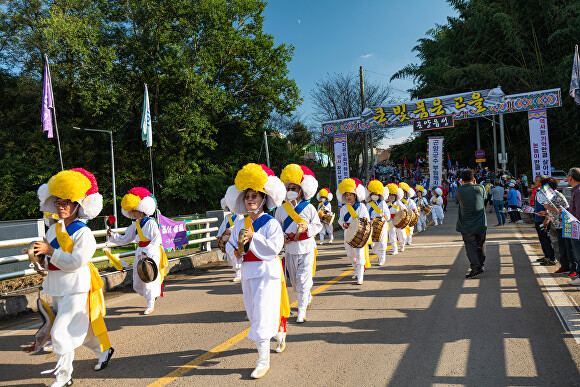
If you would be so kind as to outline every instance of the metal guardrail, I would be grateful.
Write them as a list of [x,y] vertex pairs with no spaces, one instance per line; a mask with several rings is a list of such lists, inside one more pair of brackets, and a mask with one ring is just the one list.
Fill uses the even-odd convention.
[[[215,240],[215,237],[211,237],[210,233],[218,230],[218,227],[209,227],[211,223],[217,222],[219,218],[214,218],[197,219],[184,222],[187,225],[206,225],[201,229],[191,230],[187,231],[187,236],[205,234],[204,237],[196,239],[188,239],[188,245],[197,244],[205,244],[205,251],[211,251],[211,242]],[[31,238],[25,238],[12,240],[0,241],[0,249],[28,246],[32,242],[41,240],[38,236]],[[0,280],[16,278],[32,275],[38,273],[33,269],[26,269],[7,273],[0,274]],[[0,265],[28,261],[28,255],[22,254],[0,258]],[[105,247],[118,247],[118,244],[110,243],[97,243],[97,249],[101,249]],[[109,259],[105,256],[100,256],[91,258],[92,263],[107,261]],[[91,233],[96,237],[101,237],[106,236],[107,230],[98,230]],[[121,258],[134,255],[136,250],[124,252],[119,254]],[[116,232],[124,232],[126,228],[111,229]]]

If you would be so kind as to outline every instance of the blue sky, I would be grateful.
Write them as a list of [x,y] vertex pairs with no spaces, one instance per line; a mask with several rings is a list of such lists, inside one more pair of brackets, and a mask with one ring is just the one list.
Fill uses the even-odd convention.
[[[316,82],[327,74],[352,72],[358,75],[359,65],[365,68],[365,82],[383,82],[388,85],[391,76],[409,63],[419,63],[412,49],[420,38],[425,37],[427,31],[437,24],[446,24],[448,16],[456,16],[455,11],[443,0],[392,1],[385,0],[348,1],[344,0],[270,0],[265,11],[264,31],[273,35],[277,43],[287,43],[295,46],[294,57],[289,65],[290,75],[297,83],[304,101],[297,111],[306,117],[313,112],[310,93]],[[395,89],[395,98],[402,102],[410,99],[406,90],[412,87],[412,80],[396,80],[390,84]],[[411,134],[411,128],[400,128],[381,144],[384,147],[401,142]]]

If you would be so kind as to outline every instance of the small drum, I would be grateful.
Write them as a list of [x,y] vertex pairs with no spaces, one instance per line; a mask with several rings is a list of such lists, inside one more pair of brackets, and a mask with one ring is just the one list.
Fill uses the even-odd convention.
[[420,208],[425,214],[426,215],[430,214],[432,210],[432,206],[426,205],[428,206],[423,205],[421,206],[420,207]]
[[371,224],[366,218],[357,218],[352,220],[349,226],[345,231],[344,236],[345,240],[351,247],[356,248],[360,248],[364,247],[367,243],[372,231]]
[[416,211],[410,210],[413,211],[413,216],[408,226],[411,227],[413,227],[418,223],[419,219],[419,213],[418,215]]
[[330,213],[327,214],[322,216],[321,220],[322,222],[327,224],[332,225],[334,221],[335,215],[336,214]]
[[299,241],[299,238],[301,234],[306,230],[304,230],[304,226],[301,222],[298,226],[297,230],[295,234],[294,239],[295,242]]
[[137,264],[137,270],[139,278],[145,283],[149,283],[155,281],[158,275],[158,269],[157,265],[154,260],[149,257],[145,256],[140,258]]
[[226,229],[221,236],[217,237],[218,243],[218,248],[224,253],[226,252],[225,249],[227,243],[231,235],[231,229],[229,228],[230,229]]
[[30,263],[30,267],[45,271],[44,270],[44,265],[45,255],[43,254],[39,255],[35,255],[34,250],[34,246],[36,242],[31,242],[28,246],[22,249],[21,252],[28,255],[28,259]]
[[244,243],[244,238],[246,230],[247,229],[241,229],[238,235],[238,247],[237,249],[240,255],[244,255],[245,254],[249,251],[249,247],[250,243],[249,242],[245,244]]
[[374,219],[372,223],[372,240],[373,242],[377,242],[381,240],[384,234],[388,229],[388,223],[382,216]]
[[325,215],[325,211],[322,209],[321,208],[318,212],[318,216],[321,220],[323,219]]
[[409,213],[405,210],[401,210],[394,214],[393,219],[393,224],[395,228],[397,228],[401,229],[407,227],[411,219],[411,217]]

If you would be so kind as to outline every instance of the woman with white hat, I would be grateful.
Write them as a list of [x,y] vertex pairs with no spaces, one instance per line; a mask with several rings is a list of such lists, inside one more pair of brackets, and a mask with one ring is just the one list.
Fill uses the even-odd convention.
[[384,266],[386,259],[386,252],[388,244],[390,226],[388,222],[391,218],[390,212],[384,198],[385,188],[379,180],[373,178],[367,185],[366,191],[367,195],[367,209],[371,221],[377,218],[382,218],[386,222],[383,227],[387,228],[383,233],[381,239],[378,241],[373,241],[372,247],[373,253],[375,253],[379,260],[379,266]]
[[[317,199],[319,202],[318,207],[318,211],[322,211],[326,214],[332,215],[332,211],[331,202],[333,198],[332,194],[328,188],[322,188],[317,195]],[[323,222],[322,225],[323,226],[319,234],[320,242],[321,246],[324,242],[325,236],[328,235],[330,244],[333,243],[333,225],[325,222]]]
[[422,208],[428,206],[428,201],[424,196],[426,192],[425,188],[421,185],[416,185],[415,189],[417,194],[416,202],[416,206],[420,209],[419,218],[417,225],[417,231],[420,232],[426,229],[426,223],[427,215]]
[[60,172],[51,178],[47,184],[43,184],[38,190],[41,211],[58,215],[58,222],[52,225],[47,232],[44,242],[36,242],[34,247],[35,255],[46,254],[44,265],[47,274],[42,285],[42,292],[51,296],[56,315],[51,331],[53,353],[57,355],[57,363],[55,369],[43,373],[54,372],[56,379],[52,387],[68,386],[73,384],[72,378],[74,350],[82,345],[88,346],[99,360],[94,369],[98,371],[106,368],[114,351],[110,344],[106,326],[104,322],[105,308],[102,290],[103,283],[96,268],[90,261],[96,251],[96,241],[90,229],[83,220],[94,219],[102,209],[102,197],[98,192],[98,186],[93,174],[83,169],[78,168]]
[[[123,236],[108,229],[107,235],[110,236],[110,241],[118,245],[125,245],[133,242],[138,244],[133,265],[133,289],[147,300],[146,308],[143,314],[148,315],[154,311],[156,299],[163,296],[163,282],[168,264],[167,257],[162,246],[162,238],[156,220],[150,216],[155,213],[157,204],[150,191],[142,187],[133,187],[123,198],[121,204],[123,215],[130,219],[135,220],[126,230]],[[139,259],[144,256],[153,259],[158,269],[158,275],[152,282],[146,283],[138,276],[138,265]]]
[[[413,210],[418,216],[419,214],[415,201],[412,199],[415,195],[415,190],[406,183],[402,181],[398,186],[404,191],[404,196],[401,200],[404,205],[409,209]],[[414,227],[409,227],[408,232],[406,239],[407,244],[411,245]]]
[[[259,354],[255,369],[251,373],[251,378],[262,378],[270,368],[270,341],[274,336],[278,342],[277,352],[282,352],[286,344],[285,320],[289,315],[289,305],[285,305],[281,300],[286,289],[283,279],[282,265],[278,256],[284,244],[284,235],[279,222],[264,211],[281,205],[287,193],[284,184],[274,175],[273,171],[264,165],[251,163],[246,165],[237,173],[234,185],[228,188],[226,195],[227,206],[239,215],[250,214],[243,222],[236,222],[233,227],[231,237],[226,246],[226,251],[229,255],[238,259],[242,264],[242,287],[244,303],[251,326],[248,335],[256,344]],[[244,246],[238,246],[238,237],[241,233]]]
[[432,218],[435,226],[442,223],[444,218],[443,205],[443,200],[442,196],[443,192],[440,187],[435,187],[432,191],[433,194],[431,198],[432,210],[431,215],[432,213]]

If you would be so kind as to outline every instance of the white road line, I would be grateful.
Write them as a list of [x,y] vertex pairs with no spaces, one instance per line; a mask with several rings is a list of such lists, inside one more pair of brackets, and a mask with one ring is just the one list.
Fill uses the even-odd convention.
[[[537,273],[541,280],[543,285],[546,290],[551,303],[566,332],[570,332],[577,344],[580,344],[580,320],[576,306],[572,304],[571,300],[562,290],[556,281],[544,266],[540,265],[536,260],[540,257],[533,252],[529,245],[522,245],[534,269]],[[517,240],[524,241],[522,234],[517,230],[513,230]]]

